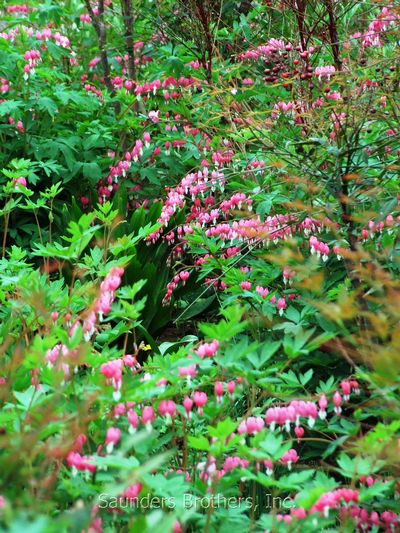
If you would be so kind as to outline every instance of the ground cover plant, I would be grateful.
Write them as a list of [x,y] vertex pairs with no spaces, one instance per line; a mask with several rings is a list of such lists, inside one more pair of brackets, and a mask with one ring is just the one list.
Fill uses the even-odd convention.
[[400,338],[399,227],[400,5],[392,0],[280,0],[243,2],[203,0],[33,1],[0,5],[0,529],[12,532],[232,532],[398,531],[400,527]]

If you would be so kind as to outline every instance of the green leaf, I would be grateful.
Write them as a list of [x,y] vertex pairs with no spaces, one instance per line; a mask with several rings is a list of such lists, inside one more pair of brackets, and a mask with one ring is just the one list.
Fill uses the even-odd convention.
[[207,438],[203,436],[197,437],[196,437],[189,435],[188,439],[188,443],[191,448],[206,451],[208,451],[210,447],[210,444]]
[[210,436],[218,439],[223,441],[235,431],[237,427],[237,423],[233,422],[229,417],[222,421],[219,421],[216,427],[208,426],[208,431]]
[[88,178],[91,184],[95,184],[100,180],[102,176],[102,172],[100,167],[97,163],[93,162],[89,163],[82,163],[82,169],[84,177]]
[[15,111],[22,107],[23,103],[22,101],[18,100],[6,100],[0,103],[0,116],[6,116],[11,115],[12,117],[15,113]]
[[206,298],[200,298],[196,300],[193,304],[188,306],[180,315],[179,320],[188,320],[200,314],[206,310],[211,304],[215,300],[216,296],[212,295]]
[[57,110],[57,105],[54,100],[46,96],[43,96],[38,99],[37,103],[38,107],[40,110],[48,112],[53,118]]

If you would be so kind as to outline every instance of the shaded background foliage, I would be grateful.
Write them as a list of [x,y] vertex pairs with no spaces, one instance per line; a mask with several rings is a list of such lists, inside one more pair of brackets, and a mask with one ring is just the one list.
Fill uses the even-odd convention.
[[[399,524],[399,237],[399,7],[391,2],[270,1],[266,2],[86,2],[50,0],[2,7],[0,46],[0,138],[2,258],[0,262],[0,436],[1,448],[0,523],[6,531],[207,531],[396,531]],[[242,498],[235,507],[183,505],[187,498]],[[171,498],[177,505],[148,509],[138,504],[137,497]],[[298,412],[300,428],[284,409],[306,401],[310,413]],[[273,408],[287,418],[274,431],[266,415]],[[290,501],[292,509],[269,503],[268,495]],[[25,54],[33,50],[41,56],[33,61]],[[106,493],[107,509],[98,495]]]

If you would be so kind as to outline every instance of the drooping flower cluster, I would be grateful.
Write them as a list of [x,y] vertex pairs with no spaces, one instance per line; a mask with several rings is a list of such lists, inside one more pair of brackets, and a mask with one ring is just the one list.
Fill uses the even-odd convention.
[[48,368],[56,368],[64,373],[64,378],[67,379],[70,377],[70,365],[74,364],[74,360],[76,356],[76,350],[70,351],[67,346],[62,344],[58,344],[47,351],[45,358]]
[[271,431],[274,431],[277,426],[281,429],[284,427],[289,432],[292,424],[299,426],[301,422],[301,418],[307,419],[308,425],[311,429],[314,425],[318,415],[318,410],[316,404],[312,402],[307,402],[294,400],[286,407],[269,407],[265,414],[265,422]]
[[113,387],[114,391],[113,396],[116,401],[120,400],[121,395],[120,391],[122,384],[122,379],[123,359],[115,359],[117,360],[110,361],[101,365],[101,373],[105,376],[107,384]]
[[357,503],[359,500],[359,493],[357,490],[342,488],[344,489],[339,489],[323,494],[313,506],[310,511],[312,513],[316,512],[324,514],[327,517],[330,509],[338,509],[343,502],[347,504],[353,503]]
[[25,52],[24,56],[24,60],[27,62],[24,67],[24,78],[26,81],[29,77],[29,76],[34,74],[35,72],[35,68],[38,63],[41,62],[41,56],[40,51],[32,49],[34,50],[29,50]]
[[83,456],[78,452],[70,452],[66,459],[68,465],[72,470],[72,475],[76,475],[77,471],[82,471],[90,475],[96,472],[96,466],[91,462],[92,458],[87,456]]
[[[223,173],[218,171],[212,171],[211,174],[206,166],[203,170],[200,170],[196,173],[191,173],[181,180],[180,184],[176,187],[168,191],[167,197],[164,203],[159,221],[163,226],[167,226],[172,216],[176,213],[177,209],[182,209],[187,195],[194,201],[198,195],[203,196],[208,192],[214,192],[217,186],[223,191],[225,181]],[[156,242],[162,233],[162,229],[161,231],[151,234],[148,238],[148,242]],[[178,229],[178,235],[189,229],[186,227]]]
[[311,236],[309,240],[310,250],[311,254],[315,254],[318,256],[316,257],[321,257],[321,255],[324,262],[328,260],[328,258],[330,250],[328,245],[323,242],[318,240],[315,236]]
[[28,14],[29,12],[29,8],[27,4],[13,4],[15,5],[10,5],[6,7],[6,9],[7,13],[12,14]]
[[287,452],[283,455],[279,462],[282,464],[287,466],[290,471],[292,469],[292,465],[298,462],[299,461],[299,457],[295,449],[292,448]]
[[315,75],[320,79],[325,78],[329,81],[331,76],[335,74],[336,70],[334,66],[330,65],[326,66],[316,67],[314,71]]
[[394,511],[385,511],[380,514],[375,511],[369,511],[356,505],[352,505],[351,507],[341,507],[340,511],[340,515],[343,520],[348,519],[354,520],[357,531],[369,531],[373,529],[385,531],[385,533],[394,533],[400,526],[400,518]]
[[272,55],[281,53],[282,54],[286,52],[286,46],[284,41],[272,38],[265,44],[252,49],[238,55],[238,59],[241,61],[249,60],[252,61],[260,59],[264,60],[269,58]]
[[197,350],[195,350],[195,354],[199,356],[201,359],[214,357],[217,352],[219,348],[219,342],[216,340],[214,340],[210,343],[205,343],[201,344]]
[[237,430],[238,434],[243,434],[254,435],[260,432],[264,427],[264,420],[260,417],[249,417],[241,422]]
[[95,304],[95,311],[98,313],[100,321],[103,319],[103,315],[109,313],[111,309],[111,306],[115,298],[115,292],[121,284],[121,279],[124,272],[124,269],[120,267],[114,267],[110,269],[108,274],[101,284],[100,287],[100,295]]
[[3,94],[7,93],[10,89],[10,84],[8,80],[4,78],[0,78],[0,93]]
[[[397,14],[388,7],[384,7],[378,15],[369,25],[368,30],[364,34],[360,34],[362,41],[362,46],[366,48],[371,47],[382,47],[382,42],[381,38],[385,31],[387,31],[390,27],[395,25],[399,18]],[[352,36],[352,38],[358,37],[358,34]]]

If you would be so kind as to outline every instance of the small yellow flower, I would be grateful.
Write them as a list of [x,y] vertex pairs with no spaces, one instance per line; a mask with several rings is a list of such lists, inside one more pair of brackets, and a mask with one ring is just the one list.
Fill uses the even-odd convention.
[[144,344],[144,342],[142,341],[139,346],[139,349],[143,351],[147,351],[151,350],[151,346],[148,344]]

